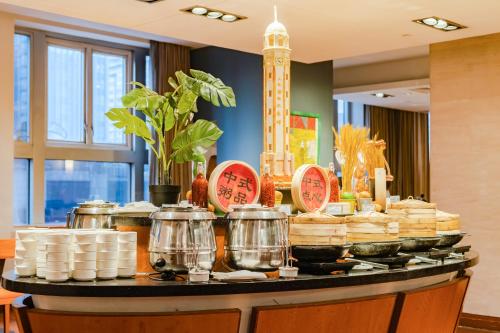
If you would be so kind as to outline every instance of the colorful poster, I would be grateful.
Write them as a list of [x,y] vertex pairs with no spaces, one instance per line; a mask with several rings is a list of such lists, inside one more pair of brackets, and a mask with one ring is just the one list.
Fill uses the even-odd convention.
[[294,156],[294,162],[295,170],[304,164],[318,164],[319,140],[319,115],[314,114],[296,113],[292,113],[290,119],[290,150]]

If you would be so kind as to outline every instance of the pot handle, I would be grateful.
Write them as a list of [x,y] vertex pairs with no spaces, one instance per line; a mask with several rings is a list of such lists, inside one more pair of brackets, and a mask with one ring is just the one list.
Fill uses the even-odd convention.
[[66,217],[66,228],[69,229],[70,229],[71,219],[73,215],[74,217],[74,213],[76,208],[73,208],[67,212]]

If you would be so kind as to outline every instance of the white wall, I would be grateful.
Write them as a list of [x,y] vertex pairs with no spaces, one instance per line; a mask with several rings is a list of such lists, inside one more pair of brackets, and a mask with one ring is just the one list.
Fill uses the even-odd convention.
[[13,50],[13,43],[15,23],[15,19],[9,14],[0,12],[0,83],[0,167],[0,238],[7,238],[12,236],[13,224],[13,200],[12,196],[13,190],[13,159],[14,155],[13,134],[14,111],[13,110],[14,101],[13,76],[14,61]]

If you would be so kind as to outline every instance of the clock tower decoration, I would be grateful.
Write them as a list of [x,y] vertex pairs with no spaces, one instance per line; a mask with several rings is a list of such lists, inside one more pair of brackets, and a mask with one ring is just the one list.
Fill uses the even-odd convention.
[[289,36],[284,25],[277,21],[277,12],[275,6],[274,11],[274,21],[266,29],[264,36],[263,63],[263,139],[264,147],[261,157],[261,175],[266,164],[270,165],[270,172],[278,186],[283,187],[289,187],[294,170],[294,157],[290,150],[289,136],[290,128],[290,59]]

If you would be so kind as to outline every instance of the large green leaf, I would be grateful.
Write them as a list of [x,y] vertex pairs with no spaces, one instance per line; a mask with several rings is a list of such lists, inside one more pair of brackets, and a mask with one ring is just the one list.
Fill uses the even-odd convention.
[[223,132],[212,122],[200,119],[194,123],[187,126],[183,131],[179,132],[172,142],[173,156],[175,162],[180,163],[191,161],[204,161],[204,155],[208,148],[213,145],[222,134]]
[[197,95],[190,90],[184,90],[178,101],[177,105],[177,109],[178,109],[180,114],[183,114],[192,111],[193,108],[197,100]]
[[216,106],[220,106],[220,103],[226,107],[236,107],[236,99],[232,88],[224,84],[222,80],[202,71],[191,69],[190,71],[191,77],[181,72],[175,72],[179,82],[185,82],[188,88],[201,97]]
[[147,125],[143,120],[136,116],[130,113],[127,108],[113,108],[106,112],[106,116],[112,121],[114,126],[120,129],[124,129],[124,134],[133,134],[142,138],[149,144],[154,144],[154,140],[152,138],[151,133]]

